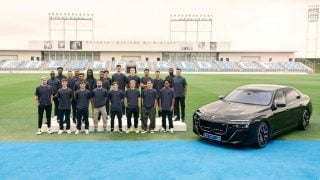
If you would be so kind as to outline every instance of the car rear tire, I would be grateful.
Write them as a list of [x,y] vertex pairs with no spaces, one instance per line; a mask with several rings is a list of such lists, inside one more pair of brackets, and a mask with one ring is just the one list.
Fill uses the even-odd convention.
[[309,110],[307,109],[306,108],[303,112],[302,117],[299,123],[299,127],[301,130],[305,130],[309,128],[310,114]]
[[253,143],[254,147],[259,148],[264,148],[266,145],[268,141],[269,137],[269,128],[266,122],[260,122],[257,126],[256,130],[255,128]]

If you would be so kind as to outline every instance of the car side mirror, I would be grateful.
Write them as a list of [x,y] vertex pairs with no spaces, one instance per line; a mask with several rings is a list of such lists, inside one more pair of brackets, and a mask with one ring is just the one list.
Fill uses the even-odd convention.
[[219,100],[223,100],[225,97],[221,95],[219,96]]

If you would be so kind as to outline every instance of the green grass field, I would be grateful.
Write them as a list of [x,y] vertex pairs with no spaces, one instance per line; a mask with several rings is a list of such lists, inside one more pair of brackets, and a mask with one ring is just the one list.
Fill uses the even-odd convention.
[[173,134],[120,134],[116,133],[111,135],[102,133],[85,135],[86,134],[74,135],[59,135],[55,134],[49,135],[45,134],[40,136],[36,136],[37,126],[37,111],[34,96],[35,87],[39,85],[41,74],[0,74],[0,141],[19,141],[23,142],[30,141],[99,141],[122,140],[159,140],[182,139],[197,139],[198,137],[192,133],[192,114],[197,108],[210,102],[217,100],[219,95],[224,95],[234,88],[245,84],[256,83],[266,83],[279,84],[293,86],[311,97],[313,104],[313,113],[311,119],[311,126],[309,130],[305,131],[296,130],[276,138],[286,140],[320,140],[320,113],[319,109],[320,105],[319,101],[320,97],[319,88],[320,90],[320,74],[314,75],[219,75],[215,74],[211,75],[189,74],[184,75],[188,83],[188,94],[186,102],[186,119],[188,127],[188,132],[177,132]]

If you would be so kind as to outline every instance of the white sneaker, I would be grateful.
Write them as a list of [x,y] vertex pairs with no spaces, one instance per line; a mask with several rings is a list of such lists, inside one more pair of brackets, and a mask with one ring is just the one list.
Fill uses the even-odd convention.
[[135,128],[135,133],[139,133],[140,131],[139,132],[138,128]]
[[163,128],[162,128],[158,131],[161,133],[165,133],[167,131]]
[[71,130],[67,130],[67,134],[71,134]]
[[80,132],[80,130],[76,130],[75,133],[75,134],[79,134]]
[[171,128],[169,129],[170,133],[174,133],[174,132],[173,128]]
[[154,130],[150,130],[150,133],[153,134],[155,133]]
[[146,133],[146,131],[144,130],[142,130],[141,133],[142,134]]
[[63,130],[59,130],[58,133],[60,136],[63,132]]
[[89,130],[87,128],[85,131],[85,134],[89,134]]
[[41,129],[40,131],[39,129],[37,133],[35,134],[39,135],[43,134],[42,133]]
[[130,129],[127,128],[125,132],[126,133],[130,133]]
[[47,131],[48,134],[52,134],[50,127]]

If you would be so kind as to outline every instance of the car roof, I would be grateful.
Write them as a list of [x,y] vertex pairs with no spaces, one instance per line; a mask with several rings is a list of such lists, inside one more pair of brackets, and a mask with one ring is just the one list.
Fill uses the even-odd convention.
[[284,88],[287,88],[288,86],[281,85],[267,84],[248,84],[250,85],[246,85],[236,88],[239,89],[258,90],[269,91],[273,91]]

